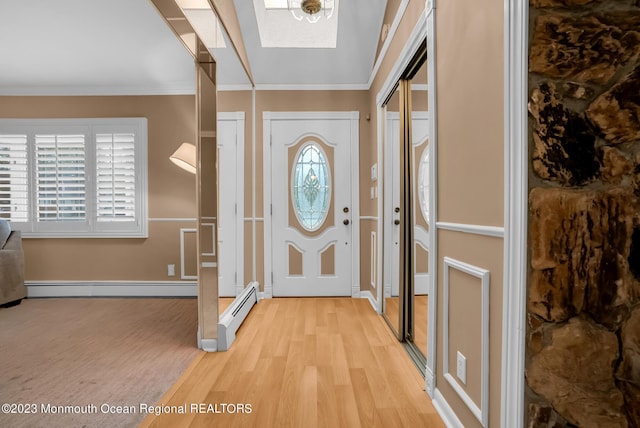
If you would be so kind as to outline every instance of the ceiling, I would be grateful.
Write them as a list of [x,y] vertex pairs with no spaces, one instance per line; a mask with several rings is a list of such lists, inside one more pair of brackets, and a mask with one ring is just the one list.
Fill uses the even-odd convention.
[[[194,66],[191,57],[148,0],[21,0],[0,2],[0,95],[105,95],[128,94],[171,94],[194,93]],[[302,88],[351,88],[366,87],[371,75],[387,0],[342,0],[340,5],[336,48],[265,48],[261,46],[254,4],[252,0],[234,0],[235,5],[255,84],[259,88],[297,87]],[[232,49],[228,47],[211,50],[218,64],[218,84],[222,87],[249,87],[250,83]]]

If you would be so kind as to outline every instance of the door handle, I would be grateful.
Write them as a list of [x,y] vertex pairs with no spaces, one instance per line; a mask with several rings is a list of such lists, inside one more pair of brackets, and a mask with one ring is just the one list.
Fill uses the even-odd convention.
[[343,222],[344,225],[349,225],[350,222],[349,219],[344,219]]
[[398,225],[400,224],[400,220],[399,219],[395,219],[394,221],[394,225]]

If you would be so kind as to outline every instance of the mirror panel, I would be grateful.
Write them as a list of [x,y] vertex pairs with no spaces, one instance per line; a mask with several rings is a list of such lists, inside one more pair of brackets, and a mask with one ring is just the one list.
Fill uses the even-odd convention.
[[400,221],[400,208],[401,204],[400,191],[400,177],[401,173],[400,154],[400,94],[399,87],[396,87],[384,107],[384,173],[383,214],[383,262],[383,294],[383,315],[396,335],[400,338],[400,286],[401,282],[400,241],[401,230]]
[[413,309],[409,337],[414,344],[416,349],[424,359],[427,354],[427,319],[429,276],[428,256],[429,252],[428,198],[429,188],[429,166],[428,133],[427,72],[425,59],[410,82],[412,142],[413,157],[412,196],[413,218],[413,254],[414,260],[412,305]]
[[207,350],[206,340],[217,340],[218,318],[218,292],[217,241],[212,231],[216,231],[217,213],[217,187],[218,183],[217,170],[217,142],[216,87],[214,81],[209,76],[212,64],[205,64],[205,68],[197,65],[196,69],[197,141],[197,171],[196,175],[197,189],[198,264],[198,288],[199,326],[201,334],[203,349]]

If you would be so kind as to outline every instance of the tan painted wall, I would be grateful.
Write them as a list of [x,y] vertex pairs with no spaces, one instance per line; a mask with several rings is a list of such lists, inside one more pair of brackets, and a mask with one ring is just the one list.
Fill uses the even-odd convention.
[[[480,2],[469,0],[460,0],[453,2],[439,2],[436,11],[437,128],[438,172],[438,221],[485,226],[503,226],[504,195],[503,186],[504,159],[503,50],[503,2],[499,0]],[[449,304],[451,329],[449,333],[450,355],[443,355],[443,269],[443,257],[450,257],[490,271],[490,321],[489,345],[490,361],[489,426],[499,426],[500,414],[501,371],[503,239],[458,232],[439,230],[437,236],[438,280],[438,297],[437,372],[436,385],[465,427],[481,427],[480,423],[445,379],[443,372],[443,360],[447,357],[455,375],[455,354],[459,347],[468,359],[468,382],[466,388],[473,399],[479,405],[481,342],[477,326],[481,318],[481,307],[477,292],[479,281],[457,274],[451,277],[452,294]]]
[[454,2],[441,2],[436,10],[437,30],[438,140],[439,197],[438,202],[438,221],[498,226],[503,226],[503,154],[504,150],[503,99],[503,2],[498,0],[479,2],[471,0],[463,0]]
[[[149,203],[149,217],[153,219],[195,218],[196,200],[194,176],[178,168],[169,161],[169,156],[183,140],[193,142],[195,137],[195,100],[193,96],[115,96],[111,97],[0,97],[0,117],[17,118],[147,117],[148,121]],[[164,222],[150,221],[148,239],[24,239],[26,280],[176,280],[180,279],[179,232],[180,227],[195,227],[195,222]],[[170,263],[176,265],[176,277],[167,277],[167,267]]]
[[[437,372],[436,385],[465,427],[481,427],[480,423],[445,379],[443,371],[444,352],[443,345],[444,281],[444,256],[490,271],[489,326],[489,426],[499,426],[500,412],[502,317],[502,305],[503,239],[441,230],[438,233],[438,293]],[[482,306],[479,292],[480,280],[450,268],[449,286],[451,290],[449,301],[449,363],[450,371],[455,377],[456,363],[456,351],[461,351],[467,359],[467,384],[465,389],[479,408],[480,402],[482,340],[479,336]]]
[[[371,139],[370,124],[366,117],[370,115],[369,104],[369,94],[365,91],[256,91],[256,98],[256,188],[256,216],[260,219],[257,236],[258,243],[257,247],[258,281],[264,285],[264,255],[262,243],[264,239],[263,230],[263,208],[264,204],[263,193],[263,135],[262,118],[264,111],[358,111],[360,115],[360,210],[360,215],[369,215],[377,209],[375,203],[369,199],[368,181],[371,166],[369,154],[371,145]],[[361,253],[366,255],[361,257],[361,272],[367,272],[367,278],[361,278],[361,284],[368,284],[370,281],[368,272],[370,271],[368,253],[368,249],[361,248]]]

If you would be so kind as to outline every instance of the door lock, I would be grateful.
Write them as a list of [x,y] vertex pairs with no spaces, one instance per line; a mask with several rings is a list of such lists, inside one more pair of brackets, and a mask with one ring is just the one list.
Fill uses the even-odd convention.
[[345,225],[349,225],[350,222],[349,219],[344,219],[343,224]]
[[348,207],[344,207],[343,210],[344,213],[348,213],[349,212],[349,208]]
[[395,207],[394,211],[397,213],[401,212],[400,211],[400,208],[399,207]]
[[394,222],[395,225],[399,225],[400,224],[400,220],[399,219],[395,219]]

